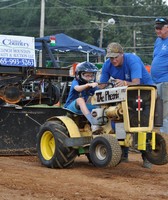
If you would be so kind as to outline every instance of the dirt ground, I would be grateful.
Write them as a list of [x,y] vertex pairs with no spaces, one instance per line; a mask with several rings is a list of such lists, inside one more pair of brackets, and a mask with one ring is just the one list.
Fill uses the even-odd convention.
[[96,168],[91,164],[90,164],[85,156],[81,156],[76,159],[73,167],[66,169],[50,169],[43,166],[41,164],[36,156],[0,156],[0,200],[78,200],[128,200],[132,199],[141,200],[168,200],[168,164],[160,166],[153,165],[151,169],[146,169],[141,166],[142,162],[140,153],[130,152],[129,157],[129,163],[121,163],[117,166],[112,168]]

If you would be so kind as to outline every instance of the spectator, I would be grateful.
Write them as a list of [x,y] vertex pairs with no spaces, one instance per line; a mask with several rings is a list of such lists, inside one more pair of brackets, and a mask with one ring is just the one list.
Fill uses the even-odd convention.
[[[110,43],[107,48],[107,58],[108,58],[103,65],[102,69],[102,73],[100,78],[100,82],[105,83],[103,82],[108,82],[111,78],[115,79],[115,87],[132,85],[142,84],[153,85],[153,83],[152,79],[150,75],[145,68],[145,67],[141,59],[136,55],[132,53],[124,53],[122,46],[118,43]],[[145,157],[142,150],[143,166],[143,167],[150,168],[151,168],[151,164]],[[127,161],[128,159],[128,148],[125,148],[123,152],[123,159]]]
[[163,91],[165,94],[166,90],[161,89],[167,86],[166,85],[168,86],[168,19],[166,18],[157,18],[155,21],[155,31],[157,36],[158,36],[155,42],[154,47],[153,56],[153,60],[151,66],[151,75],[154,82],[156,83],[158,91],[158,94],[164,102],[164,98],[165,99],[165,103],[163,105],[163,127],[161,127],[160,131],[163,132],[168,133],[168,103],[166,103],[168,97],[164,96]]
[[93,95],[96,89],[97,89],[98,84],[99,83],[95,82],[96,76],[98,69],[96,66],[89,62],[81,62],[83,63],[79,63],[76,67],[75,75],[75,79],[72,82],[72,83],[68,97],[64,106],[66,108],[70,110],[75,113],[79,114],[83,114],[91,124],[91,128],[93,133],[94,133],[100,130],[101,128],[99,127],[94,119],[91,114],[91,110],[96,107],[87,102],[89,97],[89,96]]

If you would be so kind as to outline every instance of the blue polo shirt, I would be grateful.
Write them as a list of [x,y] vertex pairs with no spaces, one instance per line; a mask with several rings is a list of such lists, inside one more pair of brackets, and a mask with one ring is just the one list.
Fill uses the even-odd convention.
[[154,83],[150,75],[146,69],[143,63],[140,58],[136,55],[131,53],[124,53],[123,58],[123,62],[122,66],[118,67],[115,67],[110,61],[110,59],[107,59],[102,68],[102,74],[101,72],[100,82],[105,83],[112,77],[115,79],[125,80],[126,81],[130,82],[134,79],[139,78],[140,80],[140,84],[153,85]]
[[153,60],[151,66],[151,74],[152,78],[155,83],[168,82],[168,38],[164,39],[160,38],[157,38],[155,42],[153,56]]

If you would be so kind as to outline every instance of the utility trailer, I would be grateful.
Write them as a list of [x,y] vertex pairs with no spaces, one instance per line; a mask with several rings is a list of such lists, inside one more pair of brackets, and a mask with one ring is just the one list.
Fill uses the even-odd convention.
[[59,107],[40,107],[36,106],[36,107],[23,106],[23,107],[16,105],[1,105],[0,108],[0,155],[32,155],[36,154],[36,136],[39,130],[39,127],[49,118],[56,115],[65,115],[65,111]]
[[[53,55],[48,45],[50,41],[47,41],[43,39],[38,39],[38,42],[41,42],[42,46],[42,67],[3,65],[3,63],[7,63],[9,60],[5,59],[1,59],[0,66],[0,155],[32,155],[36,153],[36,135],[39,131],[39,127],[49,118],[56,115],[63,115],[67,112],[60,107],[55,105],[62,99],[64,94],[66,90],[67,83],[73,78],[68,75],[70,70],[68,67],[60,68]],[[53,64],[53,68],[46,68],[46,56],[50,59]],[[18,60],[14,59],[15,63]]]

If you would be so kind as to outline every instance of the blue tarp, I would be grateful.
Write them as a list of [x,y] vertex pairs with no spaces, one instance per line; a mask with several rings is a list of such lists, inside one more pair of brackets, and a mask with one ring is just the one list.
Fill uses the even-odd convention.
[[[78,40],[68,36],[62,33],[54,35],[56,38],[56,46],[52,47],[52,46],[50,47],[52,51],[53,50],[63,52],[74,51],[87,53],[91,54],[90,53],[101,56],[99,55],[105,56],[105,50],[103,49],[87,43],[82,42]],[[39,50],[40,50],[42,46],[40,42],[35,42],[35,48]],[[46,36],[41,38],[36,38],[39,39],[44,39],[49,40],[50,38],[50,36]]]

